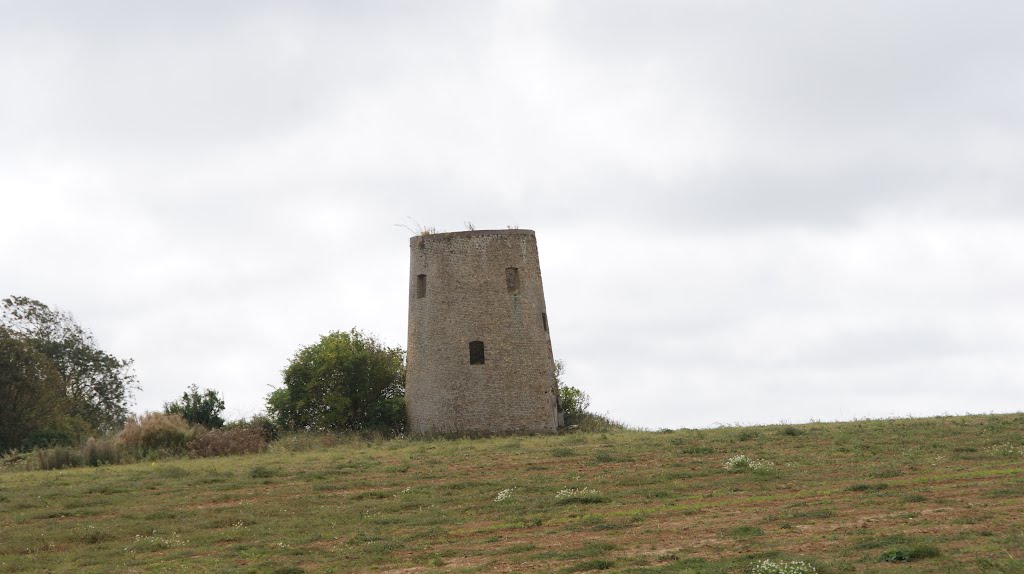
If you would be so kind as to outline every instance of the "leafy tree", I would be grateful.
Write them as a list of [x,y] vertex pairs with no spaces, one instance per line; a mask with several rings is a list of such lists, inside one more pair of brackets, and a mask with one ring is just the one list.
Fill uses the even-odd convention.
[[49,430],[66,427],[68,423],[63,383],[51,360],[29,344],[14,337],[7,329],[0,327],[0,453],[29,445],[33,440]]
[[52,309],[40,302],[26,297],[12,296],[1,301],[0,323],[14,338],[27,344],[50,360],[61,380],[66,398],[66,415],[84,421],[93,429],[100,432],[111,432],[121,427],[126,419],[133,391],[137,386],[137,379],[132,366],[132,359],[122,360],[99,349],[91,333],[80,326],[69,313]]
[[283,387],[272,392],[267,399],[268,412],[282,428],[330,430],[390,429],[401,433],[405,423],[404,394],[405,367],[403,350],[399,347],[387,348],[373,337],[353,329],[348,332],[332,332],[321,337],[319,341],[296,352],[283,374]]
[[188,423],[202,425],[209,429],[222,427],[225,422],[220,416],[225,407],[225,403],[215,390],[206,389],[201,393],[194,383],[182,396],[180,400],[164,404],[164,413],[169,414],[180,414]]
[[564,417],[564,421],[566,425],[575,425],[580,423],[585,416],[589,414],[590,398],[588,394],[578,388],[564,384],[562,380],[565,370],[565,363],[561,360],[555,361],[555,377],[558,384],[559,396],[559,405]]
[[588,410],[590,402],[590,398],[587,393],[575,387],[566,385],[559,388],[560,396],[560,402],[564,415],[565,423],[568,425],[579,424],[583,417],[588,414]]

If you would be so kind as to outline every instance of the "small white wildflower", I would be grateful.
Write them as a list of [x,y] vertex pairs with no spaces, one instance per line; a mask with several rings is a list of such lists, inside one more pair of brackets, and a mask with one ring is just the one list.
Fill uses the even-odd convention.
[[498,492],[493,502],[500,502],[507,499],[511,497],[513,491],[514,491],[515,487],[511,488],[504,489]]
[[724,465],[726,469],[730,469],[746,468],[750,466],[751,459],[745,455],[740,454],[732,457],[728,459]]
[[745,455],[740,454],[730,458],[724,463],[724,468],[731,470],[747,469],[747,468],[755,470],[770,469],[775,467],[775,463],[770,461],[759,459],[752,459]]
[[599,494],[599,491],[584,486],[583,488],[577,489],[568,488],[558,491],[555,496],[558,499],[575,498],[591,496],[595,496]]
[[[186,540],[182,540],[177,532],[172,532],[169,538],[159,537],[154,530],[153,534],[148,536],[136,535],[134,541],[133,546],[139,545],[166,549],[167,548],[184,546],[189,542]],[[130,551],[134,552],[134,549]]]
[[816,574],[817,570],[810,564],[802,561],[775,561],[770,559],[766,559],[754,564],[750,570],[751,574]]
[[1017,446],[1010,443],[1002,443],[1004,444],[994,445],[989,449],[995,454],[1008,455],[1012,456],[1015,455],[1024,455],[1024,446]]

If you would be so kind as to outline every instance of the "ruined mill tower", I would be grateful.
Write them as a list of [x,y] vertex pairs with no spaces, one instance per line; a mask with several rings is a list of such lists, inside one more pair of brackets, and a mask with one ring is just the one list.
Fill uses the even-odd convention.
[[411,237],[406,396],[408,420],[411,432],[437,434],[465,433],[554,432],[558,426],[557,391],[535,232],[529,230],[512,229],[427,234]]

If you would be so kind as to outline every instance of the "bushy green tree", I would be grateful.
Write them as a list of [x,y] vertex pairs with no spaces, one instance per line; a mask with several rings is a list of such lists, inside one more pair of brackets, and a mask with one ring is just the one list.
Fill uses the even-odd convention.
[[112,432],[120,428],[126,419],[137,380],[130,359],[122,360],[99,349],[91,333],[79,325],[68,312],[53,309],[38,301],[25,297],[13,296],[0,301],[0,324],[11,336],[48,358],[61,380],[66,401],[62,403],[69,420],[83,422],[95,432]]
[[209,429],[222,427],[226,421],[220,416],[225,407],[224,401],[216,391],[207,388],[202,393],[194,383],[182,396],[180,400],[164,404],[164,413],[169,414],[180,414],[188,423],[202,425]]
[[560,395],[560,404],[564,415],[565,425],[571,425],[578,424],[581,420],[588,412],[590,402],[590,398],[587,393],[573,386],[564,385],[560,387],[559,391]]
[[586,415],[590,414],[588,411],[590,404],[590,398],[588,394],[581,390],[575,387],[567,385],[562,381],[565,371],[565,363],[561,360],[555,361],[555,378],[558,385],[559,395],[559,407],[563,415],[565,425],[576,425],[580,423]]
[[52,361],[29,344],[14,337],[7,329],[0,327],[0,454],[12,449],[33,446],[33,442],[47,442],[44,435],[61,432],[69,426],[63,382]]
[[373,337],[353,329],[348,332],[332,332],[321,337],[319,341],[296,352],[283,374],[283,387],[272,392],[267,399],[267,411],[281,428],[329,430],[389,429],[395,432],[403,432],[405,423],[404,394],[405,369],[403,349],[386,347]]

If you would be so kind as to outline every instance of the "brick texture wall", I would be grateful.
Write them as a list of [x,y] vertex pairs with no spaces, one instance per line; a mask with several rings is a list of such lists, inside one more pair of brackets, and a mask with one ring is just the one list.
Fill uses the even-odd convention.
[[[470,433],[555,432],[557,428],[556,385],[535,233],[528,230],[497,230],[431,234],[411,238],[406,398],[410,429],[414,433],[437,434]],[[470,363],[470,343],[476,341],[484,343],[484,363]]]

